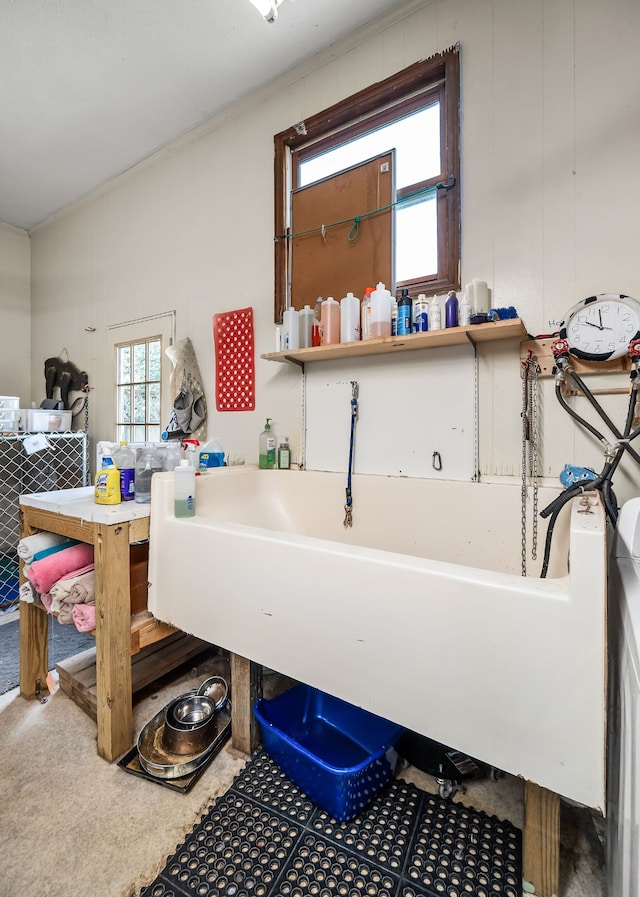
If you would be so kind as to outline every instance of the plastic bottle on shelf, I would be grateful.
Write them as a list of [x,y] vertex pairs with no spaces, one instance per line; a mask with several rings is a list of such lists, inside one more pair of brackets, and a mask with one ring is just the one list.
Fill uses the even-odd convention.
[[147,443],[137,451],[136,457],[135,478],[134,491],[135,501],[141,503],[147,503],[151,501],[151,482],[153,474],[162,470],[162,463],[155,448],[151,443]]
[[459,314],[459,305],[456,293],[452,290],[448,294],[445,304],[445,327],[448,328],[457,327],[459,322],[458,320]]
[[414,303],[413,308],[413,332],[426,332],[429,328],[428,324],[429,320],[429,303],[425,294],[419,294]]
[[462,299],[459,308],[459,322],[460,326],[469,326],[472,312],[472,308],[468,296],[469,287],[467,286],[464,291]]
[[278,448],[278,469],[290,469],[290,449],[288,441],[288,437],[284,437]]
[[374,287],[368,287],[364,289],[364,294],[361,306],[361,339],[366,340],[370,339],[370,325],[371,303],[371,296],[374,291]]
[[370,332],[370,338],[378,338],[391,336],[391,322],[392,300],[390,292],[386,289],[383,283],[379,282],[371,295],[371,309],[369,330]]
[[283,315],[283,328],[284,350],[291,350],[298,349],[300,345],[299,338],[299,314],[297,310],[293,308],[287,308]]
[[340,342],[345,343],[359,341],[361,336],[360,313],[360,304],[359,300],[352,292],[348,292],[346,296],[340,301]]
[[271,418],[267,418],[264,430],[260,433],[259,440],[259,469],[276,469],[276,437],[271,428]]
[[340,341],[340,304],[332,297],[328,297],[322,302],[321,311],[322,345],[338,344]]
[[440,302],[436,294],[434,295],[430,303],[429,316],[429,329],[433,331],[442,329],[442,312]]
[[133,501],[135,497],[135,454],[128,446],[127,441],[120,441],[120,448],[113,454],[113,461],[119,472],[121,501]]
[[299,348],[307,348],[312,346],[312,326],[314,318],[314,311],[309,305],[305,305],[299,312]]
[[205,469],[225,466],[225,459],[224,450],[220,442],[216,437],[207,441],[204,445],[200,447],[198,459],[198,465],[199,469]]
[[175,468],[174,489],[174,514],[176,518],[186,518],[195,516],[196,507],[195,502],[195,470],[190,464],[188,459],[182,459],[179,465]]
[[407,288],[403,288],[401,292],[401,296],[397,304],[397,335],[405,335],[412,333],[412,301],[409,295]]
[[316,301],[314,312],[314,316],[312,324],[312,338],[311,343],[312,347],[320,346],[322,343],[321,310],[322,302],[322,297],[318,297]]
[[95,479],[95,502],[99,504],[115,504],[121,502],[120,485],[120,474],[111,456],[104,456],[102,460],[102,467],[97,473]]
[[164,471],[174,471],[182,459],[182,446],[180,440],[175,440],[165,444],[159,453],[164,453],[161,458]]

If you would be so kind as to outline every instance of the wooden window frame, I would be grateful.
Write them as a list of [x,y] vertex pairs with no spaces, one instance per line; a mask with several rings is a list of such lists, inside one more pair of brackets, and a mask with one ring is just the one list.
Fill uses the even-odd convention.
[[[424,98],[432,96],[440,102],[441,126],[440,130],[442,170],[438,176],[419,185],[420,189],[436,188],[438,220],[438,273],[426,278],[396,283],[396,288],[408,287],[412,292],[438,293],[460,288],[460,163],[459,140],[460,72],[459,49],[458,45],[440,54],[412,65],[398,73],[363,90],[274,136],[274,224],[275,282],[274,321],[280,323],[288,302],[289,239],[285,236],[289,230],[289,195],[297,184],[297,166],[293,164],[295,153],[302,158],[316,152],[321,141],[324,149],[393,120],[424,103]],[[396,198],[401,199],[404,191],[398,189]]]

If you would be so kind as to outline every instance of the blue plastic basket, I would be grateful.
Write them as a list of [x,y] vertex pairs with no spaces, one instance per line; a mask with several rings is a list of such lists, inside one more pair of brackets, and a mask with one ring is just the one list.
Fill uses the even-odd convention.
[[19,567],[17,558],[9,557],[0,557],[0,608],[19,602]]
[[397,760],[395,745],[404,730],[400,726],[302,683],[272,700],[261,699],[256,702],[255,713],[260,725],[264,747],[271,758],[311,800],[340,822],[356,816],[378,793],[394,774]]

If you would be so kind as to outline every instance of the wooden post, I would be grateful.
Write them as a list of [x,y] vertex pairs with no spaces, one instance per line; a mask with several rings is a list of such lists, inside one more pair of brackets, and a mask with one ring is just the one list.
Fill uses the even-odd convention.
[[[36,691],[36,680],[40,680],[40,687],[43,692],[48,691],[46,681],[48,670],[48,616],[41,608],[26,602],[20,602],[19,633],[19,671],[20,693],[24,698],[34,698]],[[24,538],[36,531],[27,524],[21,510],[20,515],[20,537]],[[26,581],[22,571],[24,565],[20,562],[20,582]]]
[[560,800],[559,795],[526,780],[524,791],[523,867],[523,884],[526,891],[531,891],[538,897],[554,897],[559,894],[559,872]]
[[130,616],[129,524],[123,523],[114,525],[97,524],[94,546],[95,559],[96,641],[96,666],[98,753],[110,763],[131,747],[133,735],[130,643]]
[[232,729],[232,745],[235,749],[248,755],[252,754],[260,742],[259,728],[253,712],[254,703],[261,694],[262,686],[262,667],[239,655],[231,653],[230,657],[231,671]]

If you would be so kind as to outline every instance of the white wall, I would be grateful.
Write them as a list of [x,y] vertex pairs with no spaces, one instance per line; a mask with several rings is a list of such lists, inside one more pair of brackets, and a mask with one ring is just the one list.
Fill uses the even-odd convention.
[[31,355],[30,260],[30,238],[26,231],[0,223],[0,395],[20,396],[22,406],[30,399],[31,385]]
[[[92,386],[92,432],[96,438],[111,438],[111,359],[105,348],[105,329],[109,324],[176,308],[178,337],[191,336],[207,389],[210,414],[209,434],[220,436],[227,451],[257,460],[257,437],[267,415],[274,419],[277,434],[289,434],[295,458],[301,446],[302,377],[297,369],[257,359],[257,410],[252,413],[215,413],[212,314],[250,305],[254,306],[257,354],[273,349],[273,134],[362,88],[459,41],[462,72],[462,283],[479,276],[493,287],[493,305],[515,305],[530,333],[542,333],[579,299],[597,292],[626,292],[640,299],[637,210],[640,206],[640,118],[638,111],[640,4],[635,0],[437,0],[411,4],[286,76],[200,131],[33,232],[32,335],[33,399],[42,398],[41,362],[65,347],[78,366],[90,372]],[[518,474],[520,466],[520,380],[518,343],[487,345],[480,354],[480,467],[488,474]],[[544,392],[544,473],[555,477],[566,461],[601,466],[601,453],[556,406],[547,382]],[[618,494],[638,488],[621,476]],[[617,397],[612,413],[619,416],[622,402]]]

